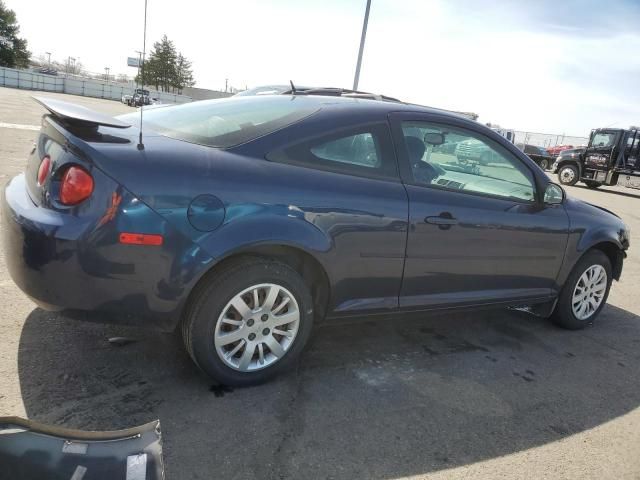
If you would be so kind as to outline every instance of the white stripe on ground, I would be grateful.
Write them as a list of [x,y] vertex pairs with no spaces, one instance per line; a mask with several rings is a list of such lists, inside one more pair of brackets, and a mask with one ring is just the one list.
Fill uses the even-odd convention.
[[31,125],[17,124],[0,122],[0,128],[20,129],[23,130],[32,130],[36,131],[40,130],[41,126]]

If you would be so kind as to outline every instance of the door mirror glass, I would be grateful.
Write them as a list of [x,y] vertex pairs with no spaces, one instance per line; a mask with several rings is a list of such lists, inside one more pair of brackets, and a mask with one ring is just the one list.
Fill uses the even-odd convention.
[[554,183],[549,183],[545,189],[544,198],[544,204],[561,204],[565,197],[565,193],[563,189],[558,185]]
[[429,133],[425,133],[424,137],[424,141],[425,143],[430,145],[437,146],[441,145],[445,143],[445,138],[443,134],[441,133],[427,132]]

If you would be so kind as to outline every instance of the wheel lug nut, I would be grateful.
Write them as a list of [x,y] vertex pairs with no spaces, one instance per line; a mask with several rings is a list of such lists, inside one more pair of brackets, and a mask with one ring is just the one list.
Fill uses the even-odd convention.
[[249,340],[253,341],[256,337],[257,336],[253,333],[251,333],[251,335],[250,333],[248,337],[249,339]]
[[267,328],[265,328],[262,332],[265,336],[269,334],[270,332],[271,331]]
[[249,319],[248,321],[247,319],[247,325],[249,326],[253,326],[254,322],[254,320],[253,319]]
[[263,314],[261,317],[261,319],[263,322],[268,320],[269,316],[267,314]]

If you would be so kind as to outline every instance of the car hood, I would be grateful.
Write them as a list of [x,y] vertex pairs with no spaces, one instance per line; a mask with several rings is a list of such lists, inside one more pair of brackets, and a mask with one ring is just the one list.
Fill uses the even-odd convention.
[[562,157],[571,157],[572,153],[574,155],[578,155],[584,152],[586,150],[583,148],[579,149],[572,149],[560,151],[558,155]]

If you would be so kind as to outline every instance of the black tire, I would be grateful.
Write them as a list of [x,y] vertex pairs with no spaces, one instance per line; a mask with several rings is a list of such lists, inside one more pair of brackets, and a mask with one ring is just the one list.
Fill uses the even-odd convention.
[[[564,328],[574,330],[582,329],[592,324],[599,315],[607,300],[612,281],[612,269],[610,260],[601,250],[590,250],[577,262],[562,289],[555,308],[551,318],[554,323]],[[607,283],[604,296],[602,302],[592,315],[584,320],[577,318],[573,311],[572,304],[573,293],[580,278],[585,271],[593,265],[600,265],[605,269],[607,277]]]
[[[578,182],[579,178],[579,173],[578,169],[575,165],[569,164],[561,166],[558,170],[558,179],[561,184],[566,185],[573,186]],[[571,175],[567,172],[565,171],[571,171]]]
[[541,159],[539,163],[540,168],[545,171],[549,169],[549,161],[546,159]]
[[[220,384],[239,387],[254,385],[262,383],[288,368],[301,353],[311,333],[314,315],[313,302],[309,289],[300,275],[288,265],[272,259],[257,257],[244,257],[230,263],[204,281],[197,288],[183,318],[182,325],[182,335],[186,350],[198,367]],[[298,304],[300,317],[297,333],[286,353],[275,363],[259,370],[244,372],[234,369],[223,362],[216,350],[214,343],[214,334],[217,322],[224,308],[233,297],[249,287],[264,283],[273,283],[285,288],[292,294]]]
[[591,189],[596,189],[600,187],[601,185],[600,183],[589,181],[585,181],[586,186]]

